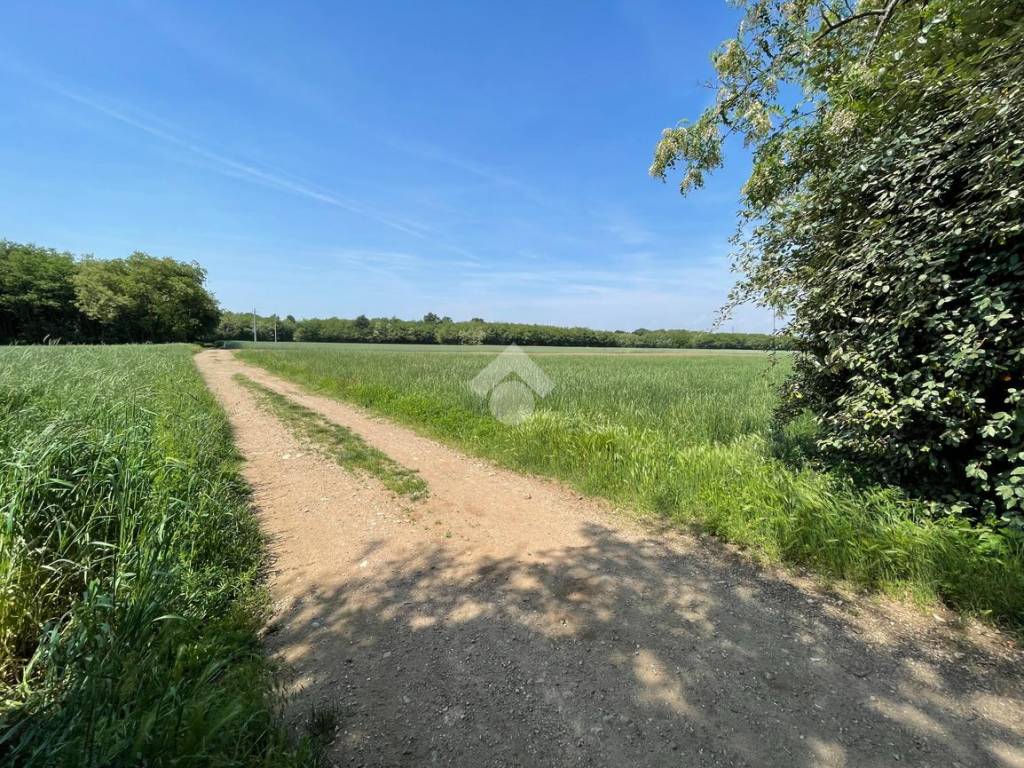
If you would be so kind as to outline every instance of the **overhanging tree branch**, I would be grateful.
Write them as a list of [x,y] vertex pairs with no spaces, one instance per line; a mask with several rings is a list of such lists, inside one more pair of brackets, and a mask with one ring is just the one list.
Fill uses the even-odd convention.
[[885,14],[885,10],[875,9],[861,12],[844,18],[832,24],[824,15],[822,17],[827,28],[818,35],[815,39],[815,43],[819,42],[830,34],[850,23],[860,20]]
[[867,52],[867,58],[870,58],[877,45],[880,40],[886,26],[892,17],[896,8],[901,0],[889,0],[882,14],[881,18],[873,36],[872,40]]

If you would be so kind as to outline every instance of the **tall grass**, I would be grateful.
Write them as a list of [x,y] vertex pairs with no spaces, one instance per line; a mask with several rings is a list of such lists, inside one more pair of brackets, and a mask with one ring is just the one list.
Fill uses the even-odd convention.
[[276,722],[272,680],[257,639],[265,602],[259,586],[263,542],[239,477],[228,423],[191,364],[191,348],[179,347],[7,348],[0,351],[0,752],[5,764],[28,766],[98,766],[123,765],[226,766],[300,764],[309,756],[292,748]]
[[779,460],[779,454],[796,454],[809,435],[809,423],[793,425],[785,435],[772,435],[771,420],[778,384],[786,373],[787,359],[772,367],[762,354],[541,354],[534,357],[556,385],[550,396],[538,402],[534,417],[515,427],[505,426],[490,415],[486,401],[474,395],[467,385],[489,360],[477,350],[384,348],[355,345],[281,345],[272,349],[242,349],[240,357],[321,393],[352,401],[512,468],[551,475],[585,491],[715,533],[750,549],[760,557],[811,566],[821,573],[865,587],[910,594],[925,601],[940,598],[961,609],[1015,625],[1024,625],[1024,550],[1019,543],[955,518],[933,519],[918,505],[887,488],[855,488],[841,477]]

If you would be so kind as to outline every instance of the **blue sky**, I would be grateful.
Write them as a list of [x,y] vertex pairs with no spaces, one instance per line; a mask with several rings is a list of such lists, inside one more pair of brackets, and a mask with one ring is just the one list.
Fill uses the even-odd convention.
[[[73,3],[7,1],[3,13],[5,42],[0,55],[0,236],[103,257],[124,256],[136,249],[204,264],[211,288],[226,308],[305,316],[394,315],[413,318],[430,311],[455,317],[586,325],[600,328],[709,327],[733,280],[727,257],[739,190],[750,163],[738,147],[704,190],[686,199],[646,174],[660,129],[697,114],[711,100],[709,51],[736,30],[736,13],[722,0],[544,2],[180,3],[133,2]],[[745,331],[770,329],[769,314],[751,308],[725,326]]]

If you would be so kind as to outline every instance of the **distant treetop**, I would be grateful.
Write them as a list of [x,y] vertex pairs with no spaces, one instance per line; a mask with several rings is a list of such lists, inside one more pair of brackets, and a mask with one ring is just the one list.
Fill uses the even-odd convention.
[[191,341],[208,338],[213,334],[221,317],[215,298],[205,289],[205,272],[200,265],[136,252],[125,259],[101,260],[88,256],[76,259],[72,254],[32,245],[0,240],[0,343],[43,343],[47,342],[102,343]]
[[[786,337],[752,333],[719,333],[674,329],[633,332],[596,330],[587,328],[515,323],[488,322],[477,317],[465,322],[429,313],[421,320],[402,320],[395,318],[367,318],[364,314],[354,318],[313,318],[278,324],[278,339],[282,341],[432,344],[472,345],[477,344],[549,346],[743,349],[761,350],[790,348]],[[253,317],[251,313],[223,312],[216,338],[227,340],[252,340]],[[272,318],[257,317],[257,340],[273,340]]]

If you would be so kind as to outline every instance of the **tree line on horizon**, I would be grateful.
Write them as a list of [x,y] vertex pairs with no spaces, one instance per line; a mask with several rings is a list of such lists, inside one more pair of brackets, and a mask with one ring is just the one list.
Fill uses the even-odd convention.
[[[766,350],[790,348],[787,337],[760,333],[706,332],[678,329],[611,331],[526,323],[492,322],[479,318],[460,322],[428,312],[421,320],[405,320],[393,317],[368,318],[364,314],[352,319],[336,317],[297,320],[291,314],[281,318],[256,315],[256,340],[273,342],[275,325],[278,341],[350,343],[482,345],[613,347]],[[223,311],[215,336],[220,341],[253,340],[253,314]]]
[[[205,286],[206,272],[200,265],[136,252],[123,259],[98,259],[0,239],[0,344],[80,343],[150,343],[202,341],[252,340],[253,314],[223,311]],[[352,319],[257,316],[257,339],[265,341],[276,339],[288,341],[435,344],[487,344],[510,345],[689,348],[764,350],[789,347],[788,339],[767,334],[702,332],[683,330],[602,331],[588,328],[484,321],[480,318],[460,322],[428,312],[421,320],[357,317]]]

